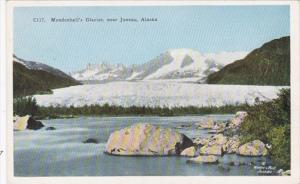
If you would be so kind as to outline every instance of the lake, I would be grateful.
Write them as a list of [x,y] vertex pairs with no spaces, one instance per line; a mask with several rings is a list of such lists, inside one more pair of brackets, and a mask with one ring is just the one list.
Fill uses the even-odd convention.
[[[239,163],[237,162],[253,163],[260,166],[262,162],[270,163],[269,159],[262,157],[244,157],[233,154],[227,154],[219,158],[219,164],[189,164],[185,162],[190,158],[177,156],[157,157],[137,157],[115,156],[107,155],[103,153],[107,141],[110,134],[114,131],[139,122],[155,124],[164,127],[169,127],[174,128],[180,125],[186,124],[196,123],[211,117],[215,120],[226,120],[231,119],[234,115],[209,115],[205,116],[190,116],[168,117],[159,117],[155,116],[137,117],[81,117],[69,119],[63,119],[41,120],[46,127],[37,131],[27,130],[14,132],[14,170],[15,176],[197,176],[254,175],[258,175],[253,164],[239,165],[236,166],[229,163],[232,162]],[[191,138],[200,136],[204,137],[208,135],[208,130],[197,130],[190,127],[177,130]],[[89,138],[93,138],[98,140],[99,144],[86,144],[82,142]],[[45,129],[50,126],[57,128],[51,131]]]

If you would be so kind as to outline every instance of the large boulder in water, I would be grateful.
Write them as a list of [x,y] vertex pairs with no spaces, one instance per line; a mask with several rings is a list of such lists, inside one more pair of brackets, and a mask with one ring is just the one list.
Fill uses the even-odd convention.
[[127,155],[131,156],[140,155],[146,155],[150,156],[155,155],[178,155],[186,148],[193,146],[193,142],[187,137],[183,134],[177,132],[169,128],[163,128],[149,124],[139,123],[112,133],[109,138],[107,143],[105,152],[108,154],[117,155]]
[[33,130],[37,130],[45,126],[39,121],[34,120],[31,116],[27,115],[26,116],[20,117],[16,117],[14,120],[14,130],[19,131],[21,131],[27,129]]
[[268,151],[265,145],[262,141],[258,140],[254,140],[254,141],[246,143],[239,147],[237,151],[236,152],[237,154],[247,156],[266,156],[268,153]]

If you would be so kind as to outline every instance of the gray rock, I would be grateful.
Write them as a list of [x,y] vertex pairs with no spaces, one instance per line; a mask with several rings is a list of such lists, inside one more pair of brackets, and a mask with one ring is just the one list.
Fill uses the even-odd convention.
[[194,145],[192,141],[187,137],[183,134],[169,128],[163,128],[146,123],[139,123],[112,133],[109,138],[107,142],[105,151],[107,154],[118,155],[123,155],[134,156],[138,155],[151,156],[156,155],[160,156],[165,155],[178,155],[185,149]]
[[85,143],[92,143],[97,144],[98,142],[98,140],[93,138],[90,138],[82,142]]
[[56,128],[54,127],[47,127],[46,130],[56,130]]
[[237,154],[247,156],[266,156],[268,153],[268,151],[263,142],[259,140],[255,140],[251,142],[249,142],[239,147],[236,152]]
[[36,130],[40,129],[45,126],[41,123],[41,122],[34,119],[29,115],[25,115],[27,116],[20,117],[16,117],[14,120],[14,130],[19,131],[26,130],[24,129]]

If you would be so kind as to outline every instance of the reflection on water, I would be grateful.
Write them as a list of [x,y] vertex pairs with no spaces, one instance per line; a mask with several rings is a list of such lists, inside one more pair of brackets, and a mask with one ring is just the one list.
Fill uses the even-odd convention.
[[[64,119],[46,120],[42,121],[47,127],[51,126],[56,128],[56,130],[50,131],[43,129],[36,131],[25,130],[27,131],[14,132],[14,168],[15,176],[138,176],[143,175],[156,176],[165,175],[169,176],[184,175],[257,175],[256,171],[252,165],[236,165],[240,163],[254,163],[269,162],[265,157],[243,157],[232,154],[227,154],[219,158],[219,164],[210,165],[208,164],[186,164],[188,158],[175,156],[165,157],[128,157],[112,156],[104,154],[105,145],[110,134],[114,131],[138,122],[157,124],[164,127],[175,127],[182,124],[188,124],[195,123],[208,118],[207,116],[158,117],[152,116],[150,117],[83,117],[71,119]],[[193,128],[186,128],[177,130],[191,138],[200,136],[205,137],[207,134],[207,130],[197,130]],[[216,120],[225,120],[230,119],[233,115],[211,115],[210,117]],[[87,144],[81,143],[89,138],[95,138],[100,144]]]

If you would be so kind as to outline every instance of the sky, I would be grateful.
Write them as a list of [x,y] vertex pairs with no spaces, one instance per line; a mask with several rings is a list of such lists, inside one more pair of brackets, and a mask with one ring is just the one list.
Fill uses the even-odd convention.
[[[139,6],[133,7],[19,7],[14,9],[14,45],[13,52],[19,57],[28,60],[41,62],[60,69],[66,72],[81,70],[89,63],[100,63],[105,62],[114,64],[121,63],[127,65],[145,63],[170,49],[183,48],[188,48],[196,50],[202,53],[211,53],[241,51],[250,51],[271,40],[290,35],[289,6],[268,5],[270,6],[185,6],[145,7]],[[124,23],[116,22],[85,22],[85,18],[118,18],[122,18],[135,18],[139,20],[143,17],[157,18],[157,22],[128,22]],[[83,22],[51,22],[51,18],[81,18]],[[33,18],[44,18],[45,22],[34,22]]]

